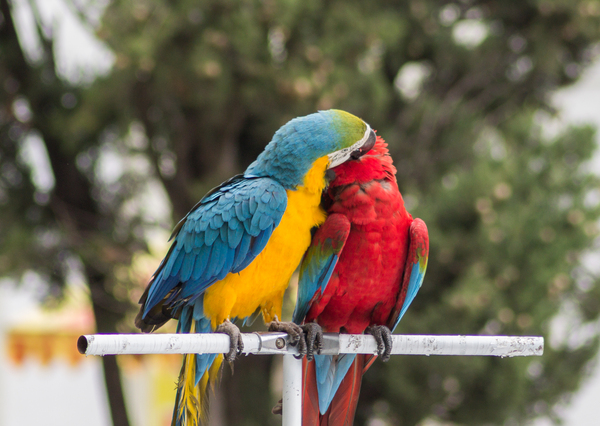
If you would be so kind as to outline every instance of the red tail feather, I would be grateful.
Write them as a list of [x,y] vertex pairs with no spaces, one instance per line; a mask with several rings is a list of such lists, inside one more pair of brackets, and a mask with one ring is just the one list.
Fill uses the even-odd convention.
[[314,426],[319,425],[319,416],[320,418],[315,366],[315,361],[307,362],[306,357],[303,357],[303,393],[302,422],[303,426],[309,425]]
[[342,381],[334,397],[328,410],[324,415],[320,415],[319,410],[315,368],[315,362],[307,363],[305,358],[303,364],[303,415],[302,422],[303,426],[352,426],[353,424],[361,386],[362,377],[377,357],[373,355],[357,355],[347,374]]

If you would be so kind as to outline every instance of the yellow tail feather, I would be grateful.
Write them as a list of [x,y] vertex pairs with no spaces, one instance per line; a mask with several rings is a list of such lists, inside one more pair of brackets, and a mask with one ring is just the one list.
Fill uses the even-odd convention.
[[207,386],[209,381],[209,377],[208,372],[205,372],[202,377],[197,386],[197,390],[199,394],[199,402],[200,400],[199,408],[199,412],[198,414],[203,424],[207,423],[208,417],[208,403]]
[[178,384],[178,391],[176,405],[177,419],[173,418],[173,425],[184,426],[199,426],[201,421],[204,425],[208,418],[208,384],[214,390],[217,384],[219,377],[219,372],[223,359],[223,355],[218,355],[215,359],[212,365],[203,375],[196,386],[195,384],[196,380],[195,374],[196,364],[196,354],[188,354],[184,356],[184,360]]
[[220,368],[222,364],[224,358],[223,355],[217,355],[212,365],[209,369],[208,371],[210,382],[211,387],[214,391],[215,389],[217,384],[220,376],[219,374],[220,372]]
[[183,364],[179,379],[176,405],[177,415],[177,423],[174,418],[174,424],[184,426],[198,426],[201,409],[201,396],[199,390],[199,386],[195,385],[195,354],[189,354],[184,356]]

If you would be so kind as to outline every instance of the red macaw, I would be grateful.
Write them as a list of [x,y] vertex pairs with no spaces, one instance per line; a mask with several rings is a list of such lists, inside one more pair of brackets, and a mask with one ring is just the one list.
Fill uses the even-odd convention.
[[[374,148],[362,157],[331,169],[336,174],[323,197],[323,205],[328,214],[326,221],[319,227],[306,254],[300,270],[298,298],[293,318],[295,324],[304,324],[310,349],[318,349],[320,338],[310,326],[314,323],[320,325],[323,331],[356,334],[366,332],[373,335],[378,342],[378,353],[385,362],[389,359],[391,350],[391,332],[397,325],[421,286],[427,265],[429,245],[427,227],[422,220],[413,218],[406,210],[395,177],[396,170],[383,139],[378,136]],[[375,359],[375,355],[314,355],[310,352],[304,362],[303,425],[352,425],[359,394],[362,376]]]

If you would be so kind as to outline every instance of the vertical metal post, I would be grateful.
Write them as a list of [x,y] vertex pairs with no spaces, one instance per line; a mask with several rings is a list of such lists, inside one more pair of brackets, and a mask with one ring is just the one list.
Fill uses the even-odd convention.
[[282,407],[282,426],[301,426],[302,422],[302,360],[295,358],[293,354],[287,354],[283,356],[283,384]]

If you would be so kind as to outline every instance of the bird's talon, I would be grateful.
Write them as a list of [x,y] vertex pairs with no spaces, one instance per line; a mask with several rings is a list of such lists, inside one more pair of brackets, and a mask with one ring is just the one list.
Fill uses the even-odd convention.
[[303,329],[304,336],[306,349],[305,350],[306,356],[308,361],[311,361],[314,357],[314,353],[320,354],[323,346],[323,335],[322,328],[316,323],[307,323],[300,327]]
[[386,326],[378,325],[368,326],[365,333],[373,335],[376,340],[377,344],[377,355],[380,356],[383,362],[387,362],[391,358],[392,342],[392,335],[390,330]]
[[215,331],[215,332],[220,333],[224,333],[228,335],[230,339],[230,349],[228,353],[224,354],[224,359],[230,363],[234,361],[237,357],[243,353],[244,346],[241,334],[239,328],[228,320],[219,325]]
[[298,352],[301,358],[306,352],[306,343],[304,338],[304,334],[302,328],[296,324],[291,322],[280,322],[276,319],[270,323],[268,329],[269,331],[278,332],[284,332],[288,334],[288,343],[294,347],[298,346]]
[[279,400],[277,404],[273,407],[272,412],[273,414],[278,415],[282,415],[282,400],[283,399]]

